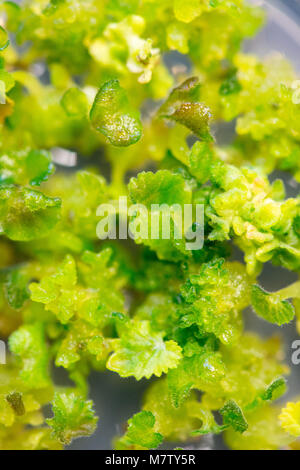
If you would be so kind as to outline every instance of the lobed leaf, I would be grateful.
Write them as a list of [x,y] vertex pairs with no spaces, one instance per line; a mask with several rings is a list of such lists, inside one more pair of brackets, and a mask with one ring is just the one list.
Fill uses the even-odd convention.
[[72,392],[64,393],[60,393],[56,392],[53,401],[52,409],[54,414],[53,418],[47,419],[47,424],[52,428],[54,437],[58,439],[64,445],[70,444],[71,440],[83,436],[87,436],[93,433],[96,428],[98,419],[94,415],[93,405],[91,401],[86,400]]
[[154,375],[159,377],[170,369],[175,368],[181,359],[181,349],[174,340],[163,341],[164,332],[153,332],[148,321],[139,321],[135,320],[127,321],[124,323],[119,324],[120,339],[116,341],[116,346],[115,351],[110,357],[107,363],[107,368],[118,373],[122,377],[134,376],[138,381],[143,377],[149,378]]

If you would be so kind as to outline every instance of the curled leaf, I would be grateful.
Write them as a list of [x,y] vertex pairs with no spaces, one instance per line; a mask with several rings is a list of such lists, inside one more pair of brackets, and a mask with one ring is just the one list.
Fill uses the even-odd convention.
[[280,325],[288,323],[293,319],[295,314],[294,307],[286,300],[281,300],[280,296],[275,293],[269,293],[264,290],[258,285],[253,285],[251,293],[251,300],[253,308],[257,314],[259,316],[272,323]]
[[93,127],[98,131],[105,135],[112,144],[116,146],[126,147],[135,143],[142,137],[142,126],[138,112],[131,107],[128,100],[126,92],[120,85],[118,80],[110,80],[102,85],[95,98],[90,114],[90,119]]
[[201,86],[198,81],[198,77],[191,77],[184,82],[172,91],[169,97],[159,110],[159,116],[165,118],[172,120],[187,127],[189,129],[197,136],[206,141],[212,141],[213,139],[209,130],[209,124],[212,116],[209,108],[204,103],[200,102],[200,92]]
[[245,432],[248,428],[248,424],[245,418],[241,409],[234,400],[229,400],[223,407],[220,411],[223,417],[224,424],[232,427],[236,431],[241,433]]

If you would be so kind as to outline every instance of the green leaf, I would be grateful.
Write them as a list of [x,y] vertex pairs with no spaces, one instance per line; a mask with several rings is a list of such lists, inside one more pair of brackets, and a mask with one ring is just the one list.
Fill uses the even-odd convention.
[[8,303],[12,308],[16,309],[20,309],[26,301],[30,297],[28,288],[29,276],[27,271],[25,267],[24,268],[20,267],[21,268],[15,268],[9,269],[5,276],[4,289],[5,295]]
[[29,184],[32,186],[37,186],[48,179],[48,178],[54,171],[54,165],[52,164],[50,152],[41,150],[24,150],[22,151],[10,152],[0,156],[0,184],[8,184],[13,183],[23,185]]
[[196,177],[199,182],[204,183],[208,181],[210,177],[211,167],[214,159],[214,155],[211,146],[207,142],[203,142],[197,141],[193,146],[189,156],[189,166],[191,174]]
[[181,175],[174,174],[167,170],[160,170],[155,173],[151,172],[140,172],[136,178],[131,178],[128,188],[130,197],[134,204],[144,204],[149,210],[152,204],[166,204],[170,206],[177,204],[183,205],[191,202],[191,189],[186,184]]
[[201,354],[195,354],[191,357],[184,357],[176,369],[169,371],[168,376],[168,383],[170,392],[171,400],[174,406],[178,408],[188,396],[190,391],[193,387],[201,389],[201,386],[206,383],[218,383],[225,375],[225,367],[221,357],[220,353],[207,350],[204,346]]
[[191,435],[193,436],[211,434],[218,434],[222,432],[227,426],[222,425],[218,425],[215,420],[213,413],[209,410],[204,408],[202,408],[198,415],[202,422],[201,428],[200,428],[196,430],[192,431]]
[[107,368],[118,373],[122,377],[134,376],[138,380],[144,377],[149,378],[153,375],[160,377],[162,373],[166,373],[170,369],[175,368],[181,359],[181,349],[175,341],[171,340],[165,342],[163,339],[164,333],[162,332],[157,333],[152,331],[148,321],[126,320],[122,322],[118,322],[118,330],[121,338],[115,341],[115,351],[110,357],[107,363]]
[[80,275],[88,289],[83,299],[78,313],[80,317],[96,327],[104,327],[112,321],[112,316],[114,312],[124,312],[124,297],[121,291],[124,281],[124,279],[120,276],[118,264],[112,260],[113,251],[109,248],[105,248],[98,253],[87,251],[83,253],[79,267],[80,271]]
[[48,355],[48,351],[45,338],[44,325],[41,323],[34,323],[36,324],[22,326],[11,335],[9,339],[9,345],[12,353],[20,357],[22,364],[22,368],[20,375],[25,384],[29,387],[36,389],[48,387],[50,383],[48,368],[48,363],[49,359]]
[[105,361],[112,350],[113,345],[113,341],[104,337],[99,329],[80,319],[75,321],[69,326],[64,338],[58,348],[58,349],[55,361],[56,366],[60,366],[69,369],[76,363],[77,363],[89,354],[96,356],[97,361]]
[[210,133],[209,124],[212,116],[209,108],[204,103],[200,102],[200,87],[197,77],[191,77],[184,82],[172,91],[169,97],[159,110],[159,116],[163,118],[167,118],[185,126],[193,132],[197,136],[206,141],[212,141],[213,139]]
[[272,323],[280,325],[287,323],[293,320],[295,314],[294,307],[286,300],[281,300],[280,296],[276,295],[276,293],[269,293],[264,290],[258,285],[253,285],[251,292],[251,301],[253,308],[257,315]]
[[284,394],[287,390],[287,386],[286,379],[282,377],[278,377],[273,380],[265,389],[265,390],[259,393],[258,394],[253,401],[244,407],[245,412],[252,411],[257,409],[266,402],[270,402],[274,401]]
[[[131,200],[135,204],[143,204],[147,209],[151,209],[151,215],[146,211],[137,209],[136,213],[130,219],[130,225],[134,227],[134,233],[136,243],[142,243],[149,246],[152,250],[156,251],[159,258],[174,261],[182,260],[187,258],[192,255],[186,248],[184,229],[182,218],[183,205],[191,203],[191,188],[180,175],[174,174],[167,170],[160,170],[155,173],[149,172],[142,172],[135,178],[131,178],[128,188]],[[163,230],[169,227],[169,231],[166,237]]]
[[75,261],[71,255],[67,255],[61,265],[57,269],[56,273],[50,276],[43,278],[40,283],[31,283],[29,287],[31,294],[31,298],[33,301],[42,303],[46,305],[46,309],[52,311],[62,323],[66,323],[70,320],[77,310],[78,293],[76,288],[77,278],[77,273]]
[[264,393],[262,395],[262,399],[265,401],[271,401],[275,400],[281,396],[285,393],[287,386],[286,379],[282,377],[278,377],[280,378],[275,379],[266,389]]
[[4,233],[8,238],[18,241],[27,241],[42,237],[48,234],[51,229],[57,224],[60,214],[61,201],[57,198],[51,198],[46,196],[40,192],[24,188],[11,185],[0,185],[0,232]]
[[163,439],[163,435],[154,431],[155,422],[155,418],[153,414],[149,411],[141,411],[133,416],[128,422],[128,428],[126,434],[117,442],[116,449],[119,450],[130,448],[130,446],[135,445],[142,447],[146,449],[155,449],[162,443]]
[[234,400],[227,401],[221,410],[220,408],[220,412],[223,417],[224,424],[232,427],[236,431],[241,433],[245,432],[248,428],[248,424],[245,418],[241,409]]
[[179,326],[183,328],[196,324],[203,333],[212,333],[225,344],[233,343],[241,335],[242,325],[241,311],[249,304],[249,280],[244,267],[239,263],[224,262],[224,259],[216,258],[208,263],[203,263],[200,268],[198,273],[193,274],[181,287],[181,292],[184,302],[179,306],[178,311],[180,315],[179,320]]
[[113,256],[113,252],[111,248],[104,248],[98,253],[87,251],[83,252],[81,259],[84,264],[80,264],[81,273],[87,285],[94,288],[100,287],[100,283],[102,289],[104,285],[110,288],[115,281],[120,282],[118,278],[118,264],[112,260]]
[[113,145],[125,147],[135,143],[142,137],[142,125],[140,120],[139,113],[132,108],[129,103],[126,92],[120,85],[118,80],[110,80],[102,85],[95,98],[90,114],[91,123],[94,128],[106,136]]
[[65,445],[69,444],[71,440],[83,436],[89,436],[95,431],[98,419],[94,414],[93,405],[92,401],[86,400],[72,392],[66,393],[57,393],[55,394],[52,406],[54,417],[46,420],[47,424],[53,429],[53,436]]

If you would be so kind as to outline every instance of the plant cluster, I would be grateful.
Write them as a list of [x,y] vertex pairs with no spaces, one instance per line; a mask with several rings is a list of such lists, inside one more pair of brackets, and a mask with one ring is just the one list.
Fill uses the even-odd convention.
[[[267,321],[281,326],[300,316],[300,286],[297,282],[275,293],[266,292],[257,280],[266,261],[298,273],[300,269],[300,197],[287,198],[282,180],[270,182],[269,175],[275,168],[287,171],[300,182],[300,106],[294,101],[296,73],[285,59],[277,54],[264,62],[241,51],[243,40],[254,36],[265,20],[263,10],[238,0],[25,0],[19,5],[11,1],[1,1],[0,63],[0,336],[8,341],[10,352],[7,365],[0,365],[0,449],[60,449],[78,436],[88,436],[96,430],[97,418],[88,394],[87,380],[91,370],[110,370],[124,377],[152,379],[140,412],[130,418],[124,435],[115,437],[115,449],[154,449],[164,441],[188,442],[208,433],[223,433],[227,445],[234,449],[276,449],[293,445],[300,432],[300,403],[289,403],[282,409],[273,401],[285,393],[288,368],[284,363],[280,338],[265,339],[244,330],[243,311],[250,304],[257,315]],[[137,239],[134,247],[121,241],[100,241],[96,236],[97,207],[121,196],[128,196],[133,204],[205,204],[205,240],[203,249],[188,251],[183,240]],[[81,170],[70,172],[52,158],[59,149],[68,149],[79,154]],[[235,137],[230,145],[221,145],[214,136],[214,125],[225,121],[235,123]],[[74,386],[55,386],[52,369],[65,368]],[[244,253],[245,264],[233,259],[230,248],[235,245]],[[111,180],[100,174],[104,158],[111,164]],[[45,420],[44,405],[51,404],[53,416]]]

